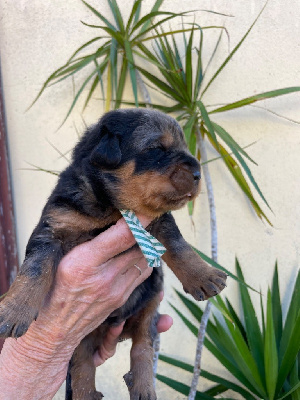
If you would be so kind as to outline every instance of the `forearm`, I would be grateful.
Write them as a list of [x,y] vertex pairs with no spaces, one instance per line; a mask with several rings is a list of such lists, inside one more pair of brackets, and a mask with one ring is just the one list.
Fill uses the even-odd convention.
[[40,341],[39,334],[36,338],[34,333],[28,332],[28,334],[16,340],[10,338],[5,341],[0,360],[0,400],[13,400],[18,399],[25,400],[52,399],[64,380],[67,372],[68,362],[72,354],[70,349],[63,349],[60,345],[52,343],[51,346],[47,345]]
[[[67,299],[60,296],[55,296],[50,303],[44,306],[37,320],[33,322],[25,335],[17,339],[10,338],[5,341],[0,359],[0,400],[45,400],[52,399],[66,377],[68,365],[74,351],[82,338],[81,322],[74,318],[74,314],[80,315],[79,306],[77,310],[78,314],[71,309],[74,299]],[[106,318],[108,314],[104,313],[102,320]],[[85,306],[86,312],[89,305]]]
[[[66,376],[69,361],[75,349],[83,338],[103,322],[111,312],[124,304],[133,290],[151,274],[151,270],[139,249],[133,249],[123,254],[118,255],[133,246],[134,239],[124,221],[118,223],[91,241],[78,246],[62,259],[58,268],[53,289],[39,313],[37,320],[32,323],[25,335],[17,339],[7,339],[0,356],[0,400],[45,400],[53,398]],[[139,272],[133,265],[137,263],[143,272]]]

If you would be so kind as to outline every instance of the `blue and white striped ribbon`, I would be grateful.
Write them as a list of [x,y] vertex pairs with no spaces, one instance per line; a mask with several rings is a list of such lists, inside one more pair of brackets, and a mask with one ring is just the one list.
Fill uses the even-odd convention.
[[159,241],[148,232],[144,228],[135,214],[135,213],[129,210],[120,210],[121,213],[134,236],[138,244],[148,263],[149,267],[161,267],[161,256],[165,253],[166,249]]

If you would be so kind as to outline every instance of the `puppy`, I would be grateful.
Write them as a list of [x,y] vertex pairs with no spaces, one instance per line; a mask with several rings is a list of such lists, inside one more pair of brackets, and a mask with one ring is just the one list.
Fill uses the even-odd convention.
[[[43,210],[41,218],[28,243],[24,262],[16,279],[0,306],[0,336],[17,338],[25,333],[32,321],[36,319],[40,308],[51,287],[57,267],[62,257],[75,246],[91,239],[121,219],[120,209],[127,209],[152,217],[154,220],[148,229],[167,249],[162,258],[181,282],[185,291],[189,293],[197,300],[204,300],[219,293],[225,286],[226,274],[207,265],[183,239],[169,210],[180,209],[200,192],[200,167],[198,161],[189,153],[180,127],[174,119],[158,111],[142,109],[129,109],[109,112],[94,126],[88,129],[73,151],[72,163],[60,176],[57,184]],[[125,379],[129,389],[131,400],[156,400],[152,374],[153,341],[156,335],[157,309],[163,279],[161,268],[155,268],[150,277],[134,291],[124,306],[113,312],[107,320],[84,339],[75,351],[69,366],[69,375],[72,379],[66,397],[75,400],[94,400],[102,398],[102,394],[96,391],[94,381],[95,369],[92,357],[110,326],[126,321],[123,334],[132,338],[131,369]]]

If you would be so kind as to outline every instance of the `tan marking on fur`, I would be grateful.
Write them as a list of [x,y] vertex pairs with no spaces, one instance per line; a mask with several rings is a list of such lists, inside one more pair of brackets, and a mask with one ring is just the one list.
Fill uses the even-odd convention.
[[[81,342],[79,346],[76,349],[73,355],[72,360],[71,377],[72,381],[72,400],[94,400],[98,398],[100,399],[104,396],[99,392],[96,392],[95,381],[95,373],[96,371],[91,350],[86,339],[83,339],[85,343]],[[85,350],[85,353],[82,351]]]
[[101,346],[103,339],[107,333],[108,325],[101,325],[85,337],[76,348],[72,357],[71,366],[71,378],[73,397],[72,395],[73,400],[94,400],[102,398],[102,394],[96,391],[95,384],[95,375],[96,369],[94,364],[93,355],[96,350]]
[[[178,197],[176,190],[172,184],[168,174],[160,174],[154,171],[150,171],[139,175],[134,175],[135,163],[132,161],[122,167],[115,173],[122,183],[119,188],[118,198],[123,207],[146,215],[152,217],[157,217],[169,210],[174,210],[182,207],[191,199],[186,198],[182,198],[182,200],[177,202],[175,201]],[[170,201],[174,199],[174,203]],[[197,191],[194,196],[199,192]]]
[[150,332],[152,320],[160,303],[159,294],[157,294],[155,298],[150,301],[149,304],[136,315],[129,319],[127,329],[131,331],[132,342],[131,355],[131,363],[130,372],[124,376],[124,378],[129,390],[131,398],[156,399],[155,391],[153,385],[153,350],[151,334]]
[[[191,249],[186,249],[177,251],[172,254],[169,250],[162,257],[169,267],[175,274],[184,286],[190,286],[190,282],[198,276],[197,280],[201,279],[205,280],[208,274],[210,267]],[[180,261],[182,261],[182,265],[184,265],[184,269],[179,267]]]
[[53,263],[51,259],[46,257],[43,261],[42,276],[32,277],[26,275],[27,265],[35,261],[34,259],[30,259],[25,260],[21,267],[21,271],[17,276],[6,295],[0,304],[0,315],[5,317],[1,322],[10,325],[12,323],[16,325],[12,330],[10,336],[15,337],[18,327],[26,326],[28,328],[34,318],[36,318],[40,307],[43,303],[46,293],[48,293],[51,287],[53,280]]
[[[183,249],[170,251],[168,250],[162,257],[169,267],[174,273],[183,285],[184,290],[191,294],[196,300],[200,300],[199,296],[203,295],[202,301],[217,294],[224,289],[227,275],[225,273],[215,268],[210,266],[188,245]],[[162,242],[164,244],[163,239]]]
[[137,315],[133,316],[129,322],[129,327],[131,323],[132,329],[132,334],[131,336],[133,341],[133,345],[143,342],[151,340],[149,334],[150,330],[151,322],[156,313],[158,307],[160,303],[160,298],[158,293],[147,305],[147,306],[140,311]]
[[122,203],[126,204],[127,208],[133,209],[136,212],[144,213],[152,217],[156,217],[167,211],[169,207],[166,203],[163,195],[175,191],[174,190],[171,184],[168,176],[158,174],[154,172],[147,172],[138,176],[134,176],[127,182],[123,182],[120,191],[119,197]]
[[77,211],[70,210],[66,210],[61,208],[54,208],[47,215],[46,219],[52,227],[54,231],[59,231],[84,232],[90,231],[94,229],[99,229],[103,228],[111,223],[115,222],[121,218],[121,214],[117,211],[108,217],[104,219],[100,219],[84,215]]
[[[25,275],[18,275],[13,283],[10,288],[7,294],[3,303],[10,302],[21,301],[17,306],[22,308],[25,302],[27,307],[28,303],[35,304],[37,298],[44,297],[45,293],[45,288],[49,290],[52,283],[52,278],[51,274],[46,273],[43,280],[43,285],[40,285],[39,280],[29,277]],[[45,259],[44,267],[46,271],[51,271],[52,267],[52,263],[50,262],[48,267]]]
[[171,147],[174,142],[174,138],[171,132],[167,131],[166,131],[160,139],[161,142],[163,146],[167,147],[165,148]]
[[115,170],[115,175],[121,180],[124,182],[125,181],[127,181],[133,176],[135,168],[135,163],[134,161],[130,161],[121,167],[116,171]]

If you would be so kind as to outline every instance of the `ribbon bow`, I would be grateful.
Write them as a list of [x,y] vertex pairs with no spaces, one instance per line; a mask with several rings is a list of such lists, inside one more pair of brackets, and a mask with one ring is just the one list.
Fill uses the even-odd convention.
[[161,267],[161,256],[165,253],[166,249],[159,241],[148,232],[144,228],[135,214],[135,213],[129,210],[120,210],[120,211],[138,244],[147,261],[149,267]]

